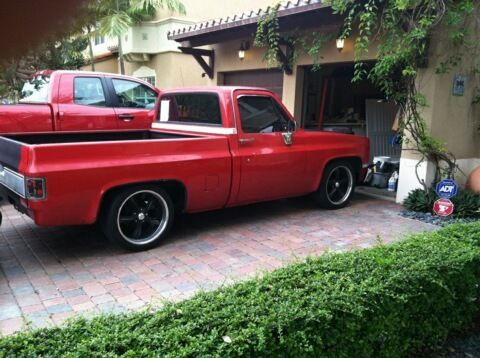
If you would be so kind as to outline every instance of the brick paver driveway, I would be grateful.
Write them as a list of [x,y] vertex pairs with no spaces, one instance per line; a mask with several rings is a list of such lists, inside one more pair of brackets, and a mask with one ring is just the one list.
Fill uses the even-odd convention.
[[373,246],[380,239],[387,242],[409,232],[433,228],[429,225],[397,216],[400,207],[392,203],[356,195],[350,207],[337,211],[319,210],[308,198],[299,198],[213,212],[179,217],[170,238],[158,247],[147,252],[135,253],[127,252],[109,243],[93,228],[38,228],[26,217],[19,214],[10,206],[3,205],[4,223],[0,230],[0,333],[8,334],[28,326],[37,327],[60,323],[74,314],[90,315],[100,312],[114,312],[141,308],[148,304],[156,305],[167,299],[179,300],[191,296],[196,290],[209,289],[283,265],[287,262],[327,251],[336,251]]

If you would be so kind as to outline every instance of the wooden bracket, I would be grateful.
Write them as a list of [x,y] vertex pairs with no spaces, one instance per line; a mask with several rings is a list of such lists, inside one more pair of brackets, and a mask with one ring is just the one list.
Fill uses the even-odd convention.
[[[283,70],[285,74],[290,75],[292,75],[293,71],[291,67],[291,61],[293,54],[293,45],[290,41],[282,40],[281,40],[277,50],[277,56],[279,61],[281,65],[281,69]],[[281,46],[285,46],[285,53],[282,49]]]
[[[201,49],[190,47],[178,47],[183,53],[188,54],[193,56],[198,63],[202,68],[205,74],[212,80],[214,76],[214,61],[215,59],[214,50]],[[204,57],[208,57],[208,64],[205,60]]]

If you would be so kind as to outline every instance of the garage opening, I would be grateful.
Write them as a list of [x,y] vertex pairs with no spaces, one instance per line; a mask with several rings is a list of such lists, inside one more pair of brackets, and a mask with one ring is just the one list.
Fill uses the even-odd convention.
[[259,87],[266,88],[272,91],[280,98],[282,98],[283,86],[283,71],[275,69],[271,69],[269,70],[253,70],[247,71],[227,72],[223,73],[224,80],[223,81],[224,85],[229,86],[240,86]]
[[307,129],[317,129],[330,130],[368,136],[372,142],[371,153],[371,159],[375,156],[400,156],[400,146],[391,144],[395,134],[392,129],[398,110],[398,106],[386,100],[385,95],[368,79],[358,83],[351,83],[354,75],[354,67],[353,63],[340,64],[322,65],[320,69],[316,70],[311,66],[305,68],[302,120],[302,126]]
[[[389,180],[395,171],[398,175],[398,165],[401,153],[401,147],[393,130],[395,119],[398,114],[398,106],[386,100],[385,95],[368,79],[358,83],[351,83],[354,75],[354,63],[349,63],[322,65],[317,71],[311,66],[305,68],[302,119],[302,126],[306,129],[333,131],[366,136],[370,138],[371,144],[370,160],[372,164],[380,162],[375,169],[376,173],[370,184],[382,189],[387,189]],[[373,66],[372,62],[367,66]]]

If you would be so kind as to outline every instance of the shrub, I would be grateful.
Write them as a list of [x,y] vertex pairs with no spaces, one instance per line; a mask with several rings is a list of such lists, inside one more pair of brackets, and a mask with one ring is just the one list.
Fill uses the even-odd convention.
[[[459,217],[473,217],[480,216],[480,195],[465,189],[459,189],[457,196],[451,199],[455,206],[454,216]],[[418,212],[433,212],[434,201],[438,199],[435,189],[431,188],[428,193],[423,189],[416,189],[410,192],[403,203],[404,207],[408,210]]]
[[444,340],[449,332],[470,322],[478,310],[480,275],[480,223],[465,225],[453,225],[439,231],[415,235],[401,242],[366,250],[340,254],[331,254],[277,270],[260,278],[237,284],[208,293],[202,293],[189,300],[175,304],[168,304],[157,312],[145,312],[116,316],[102,316],[92,320],[76,319],[63,328],[52,328],[23,333],[0,340],[0,356],[75,356],[106,357],[110,356],[141,357],[151,356],[184,357],[294,356],[299,357],[321,356],[330,357],[367,357],[374,356],[393,357],[404,356],[421,348],[432,346]]
[[454,215],[460,217],[474,217],[480,215],[480,195],[468,190],[460,190],[457,196],[451,199],[455,206],[455,210]]
[[434,189],[430,189],[428,193],[423,189],[415,189],[409,193],[407,197],[403,203],[404,207],[408,210],[418,212],[431,212],[433,208],[434,202],[436,198],[436,194]]

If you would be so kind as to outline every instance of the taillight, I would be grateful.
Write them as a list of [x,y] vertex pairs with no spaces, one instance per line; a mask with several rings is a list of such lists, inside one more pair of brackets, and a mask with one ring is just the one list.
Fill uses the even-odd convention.
[[46,198],[46,190],[45,179],[41,178],[27,178],[25,179],[26,187],[26,195],[27,199],[32,199],[41,200]]

